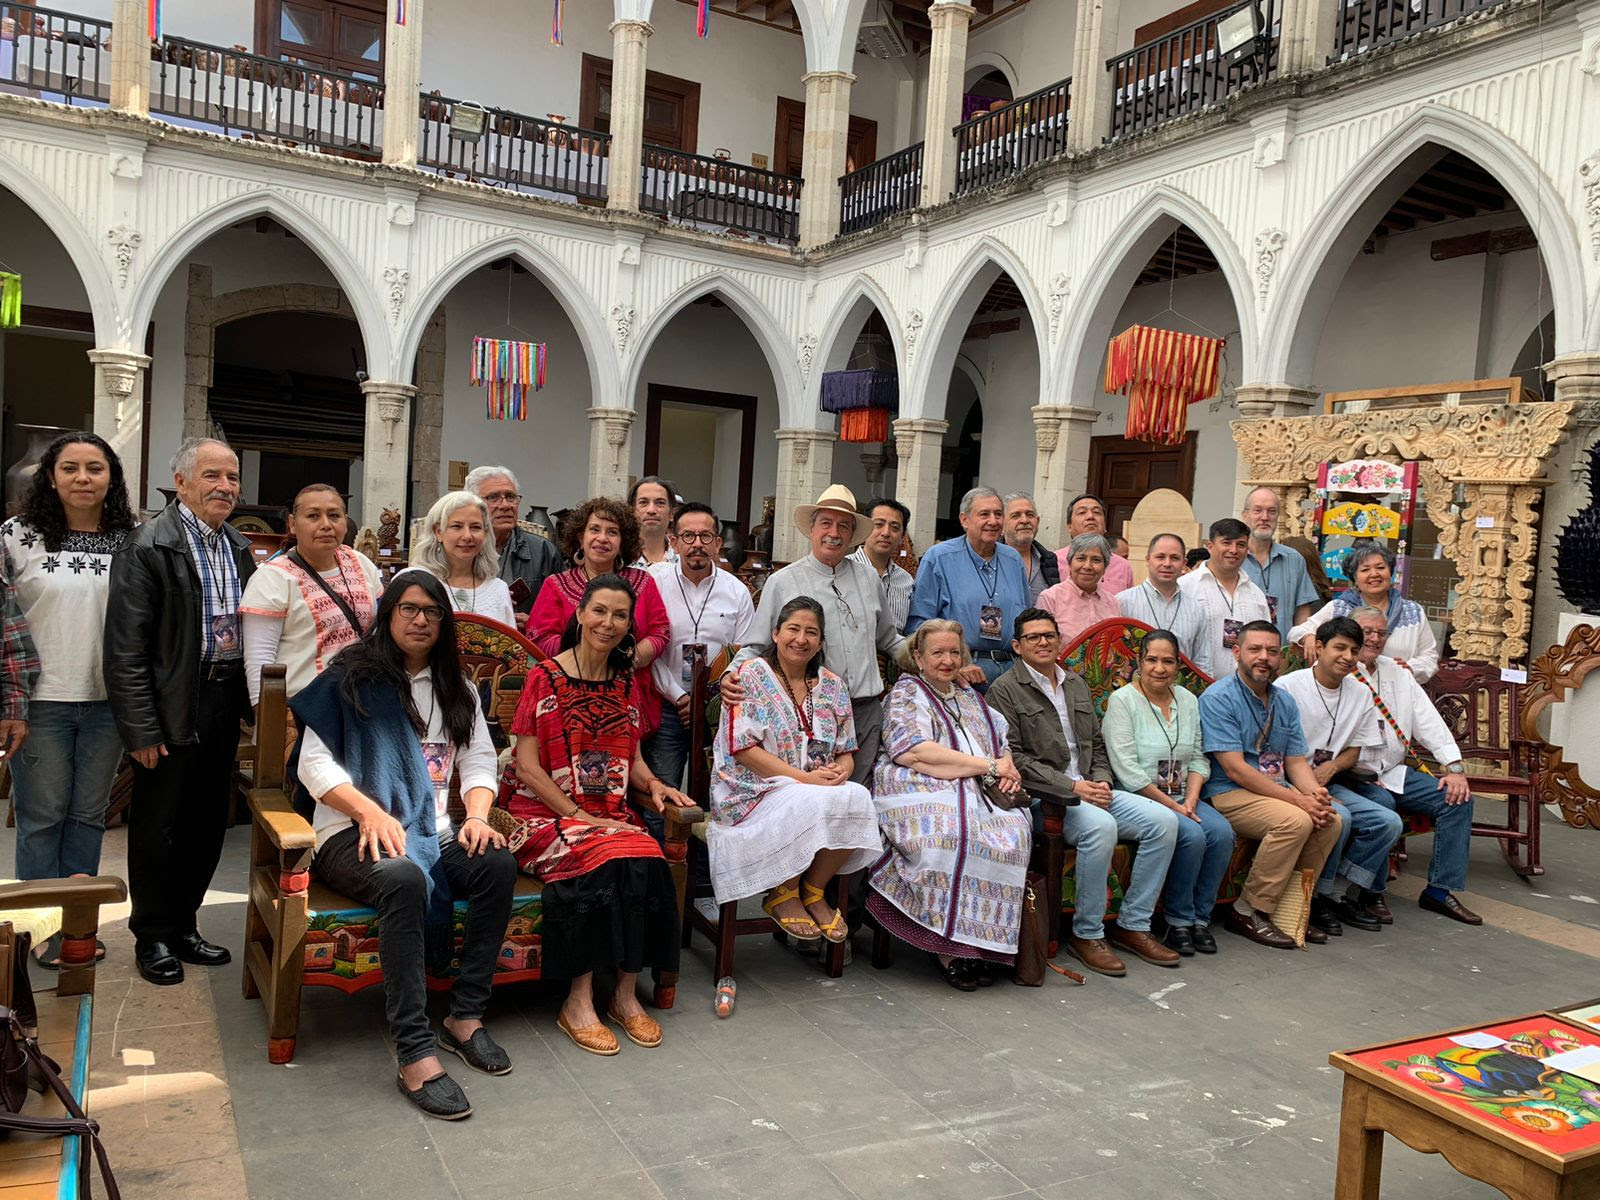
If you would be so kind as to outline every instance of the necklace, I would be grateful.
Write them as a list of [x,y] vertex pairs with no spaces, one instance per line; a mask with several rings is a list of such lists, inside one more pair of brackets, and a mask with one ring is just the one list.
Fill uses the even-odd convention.
[[585,674],[577,647],[573,647],[572,652],[573,661],[580,680],[586,682],[603,682],[610,678],[610,669],[609,658],[603,661],[601,674],[592,679]]
[[809,738],[811,731],[812,696],[816,683],[808,676],[804,676],[802,680],[803,694],[796,698],[796,688],[794,682],[784,670],[780,667],[778,672],[785,685],[785,694],[794,708],[799,722]]
[[1338,713],[1341,707],[1344,693],[1342,683],[1335,689],[1335,702],[1331,707],[1327,701],[1326,694],[1328,690],[1313,676],[1313,681],[1316,686],[1319,701],[1330,720],[1330,741],[1337,726]]

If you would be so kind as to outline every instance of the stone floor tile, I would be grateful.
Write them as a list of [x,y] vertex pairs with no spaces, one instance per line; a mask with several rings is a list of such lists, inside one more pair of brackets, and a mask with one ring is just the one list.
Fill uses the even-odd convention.
[[860,1196],[878,1200],[989,1200],[1028,1192],[1026,1186],[1011,1173],[955,1131],[930,1124],[926,1127],[909,1129],[889,1140],[877,1136],[829,1135],[807,1139],[802,1145],[847,1187]]
[[854,1200],[858,1196],[835,1177],[821,1162],[801,1148],[772,1148],[768,1147],[697,1159],[651,1169],[649,1177],[667,1200],[837,1200]]

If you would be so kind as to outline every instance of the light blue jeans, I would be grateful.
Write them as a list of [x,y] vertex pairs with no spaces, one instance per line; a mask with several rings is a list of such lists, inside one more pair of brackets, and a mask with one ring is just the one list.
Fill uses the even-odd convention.
[[11,762],[16,814],[16,876],[20,879],[56,879],[78,874],[95,875],[99,868],[106,804],[124,751],[108,702],[34,702],[29,705],[28,740]]
[[1178,815],[1167,807],[1140,795],[1114,789],[1109,810],[1086,802],[1064,809],[1063,841],[1077,850],[1075,873],[1076,889],[1073,935],[1082,940],[1103,939],[1107,897],[1106,884],[1118,840],[1136,841],[1138,845],[1130,878],[1117,919],[1119,929],[1147,933],[1178,842]]
[[1387,888],[1389,854],[1399,837],[1402,825],[1399,815],[1391,808],[1364,794],[1334,783],[1329,789],[1342,822],[1340,838],[1328,858],[1316,887],[1317,895],[1332,896],[1336,892],[1336,877],[1341,876],[1362,889],[1380,893]]
[[1235,846],[1235,835],[1231,824],[1208,803],[1201,801],[1196,811],[1200,824],[1178,815],[1176,833],[1177,846],[1172,858],[1163,895],[1164,916],[1170,926],[1208,926]]
[[1446,794],[1438,780],[1407,766],[1403,791],[1398,793],[1388,791],[1380,784],[1370,785],[1362,790],[1377,802],[1404,812],[1415,812],[1431,817],[1434,823],[1434,840],[1428,875],[1429,885],[1451,892],[1462,890],[1466,885],[1474,804],[1450,805],[1446,803]]

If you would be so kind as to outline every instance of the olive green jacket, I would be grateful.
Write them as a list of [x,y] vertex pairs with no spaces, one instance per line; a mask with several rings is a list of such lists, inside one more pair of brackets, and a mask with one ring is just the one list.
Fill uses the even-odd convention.
[[[1009,747],[1025,787],[1070,794],[1074,782],[1065,772],[1071,756],[1056,707],[1019,660],[989,687],[984,699],[1007,720]],[[1083,778],[1110,783],[1113,777],[1087,685],[1077,673],[1064,669],[1064,688],[1078,754],[1079,773]]]

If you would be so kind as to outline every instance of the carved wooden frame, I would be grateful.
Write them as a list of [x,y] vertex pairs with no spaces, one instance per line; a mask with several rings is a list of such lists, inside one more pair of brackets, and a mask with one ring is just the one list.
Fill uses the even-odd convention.
[[[1233,421],[1233,435],[1248,472],[1247,484],[1274,488],[1280,495],[1282,536],[1313,536],[1305,503],[1314,489],[1317,469],[1323,462],[1362,457],[1418,462],[1428,516],[1439,530],[1440,546],[1456,562],[1462,581],[1452,618],[1456,657],[1508,665],[1528,655],[1540,492],[1548,482],[1541,473],[1572,421],[1574,403],[1562,401],[1401,409]],[[1467,504],[1460,511],[1452,511],[1455,485],[1464,485]]]
[[[1568,692],[1579,688],[1590,671],[1600,668],[1600,626],[1585,624],[1572,629],[1564,644],[1551,646],[1530,664],[1528,686],[1524,693],[1523,732],[1529,738],[1542,738],[1537,725],[1540,715],[1549,707],[1564,701]],[[1535,802],[1559,806],[1564,821],[1575,827],[1600,828],[1600,793],[1581,779],[1576,765],[1565,760],[1563,747],[1547,743],[1543,768],[1535,777]]]

